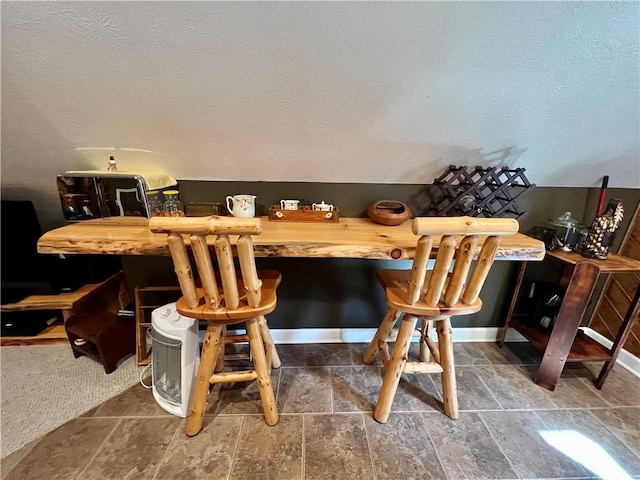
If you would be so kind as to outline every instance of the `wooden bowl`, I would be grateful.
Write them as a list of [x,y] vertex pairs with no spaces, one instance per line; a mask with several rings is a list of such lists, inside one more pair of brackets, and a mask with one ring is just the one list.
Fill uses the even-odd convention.
[[412,216],[411,208],[403,202],[391,200],[381,200],[372,204],[367,211],[368,216],[376,223],[384,225],[393,226],[400,225]]

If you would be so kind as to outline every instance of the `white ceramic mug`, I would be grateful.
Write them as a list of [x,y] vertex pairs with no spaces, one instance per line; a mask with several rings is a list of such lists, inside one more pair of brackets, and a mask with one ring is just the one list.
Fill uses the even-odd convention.
[[251,218],[255,216],[255,203],[256,195],[234,195],[232,196],[226,196],[226,202],[227,208],[230,214],[235,217]]
[[312,205],[312,209],[316,211],[333,211],[334,207],[332,204],[328,204],[323,201],[320,203],[313,203]]
[[280,202],[281,209],[286,210],[298,210],[299,202],[301,201],[297,200],[289,200],[282,199]]

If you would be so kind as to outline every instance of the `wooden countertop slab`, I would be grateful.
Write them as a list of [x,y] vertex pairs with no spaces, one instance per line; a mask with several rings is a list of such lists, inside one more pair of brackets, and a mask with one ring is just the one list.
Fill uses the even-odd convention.
[[580,262],[588,261],[597,264],[602,272],[606,273],[621,272],[636,272],[640,271],[640,260],[627,257],[610,252],[605,260],[585,257],[576,252],[567,252],[560,250],[547,251],[549,256],[557,259],[569,264],[574,265]]
[[[393,259],[410,259],[414,256],[417,237],[411,232],[411,220],[397,226],[386,226],[377,224],[366,218],[341,218],[339,223],[270,222],[265,216],[262,221],[263,233],[254,239],[256,257],[303,257]],[[145,218],[124,218],[91,220],[68,225],[45,233],[38,241],[38,252],[48,254],[103,254],[169,256],[165,234],[154,234],[149,229]],[[496,259],[501,260],[543,260],[545,253],[543,242],[519,233],[512,236],[504,237]],[[435,237],[434,242],[434,254],[441,238]],[[212,246],[214,237],[210,237]]]

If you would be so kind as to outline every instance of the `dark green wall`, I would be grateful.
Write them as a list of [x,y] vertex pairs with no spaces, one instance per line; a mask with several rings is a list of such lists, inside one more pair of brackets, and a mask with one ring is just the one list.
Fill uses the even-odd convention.
[[[283,281],[279,291],[278,309],[270,315],[270,325],[274,328],[316,327],[320,328],[353,327],[376,327],[382,317],[385,307],[382,292],[375,280],[375,272],[381,268],[410,268],[410,262],[349,259],[259,258],[258,263],[260,268],[275,268],[283,273]],[[194,201],[224,202],[225,196],[240,193],[256,194],[258,198],[257,215],[264,214],[269,205],[275,204],[282,198],[297,198],[312,202],[326,201],[340,207],[341,215],[351,217],[364,216],[368,206],[376,200],[391,199],[407,202],[417,215],[426,214],[430,201],[430,188],[423,185],[407,185],[235,182],[179,181],[181,199],[186,203]],[[590,223],[595,213],[599,189],[577,188],[543,187],[533,189],[522,196],[518,203],[528,214],[520,221],[522,233],[565,211],[571,211],[575,218]],[[496,262],[482,292],[483,308],[479,314],[456,318],[453,325],[463,327],[502,325],[505,299],[510,298],[509,285],[514,262]],[[156,285],[175,283],[171,262],[169,258],[123,257],[123,263],[130,286],[141,285]],[[632,189],[609,190],[608,198],[617,197],[622,199],[627,212],[623,228],[615,240],[619,242],[634,210],[640,199],[640,190]],[[556,278],[559,269],[545,263],[532,266],[537,276]]]

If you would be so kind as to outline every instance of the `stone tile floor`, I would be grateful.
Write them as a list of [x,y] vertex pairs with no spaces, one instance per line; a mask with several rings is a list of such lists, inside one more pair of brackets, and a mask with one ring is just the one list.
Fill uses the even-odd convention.
[[278,345],[283,367],[272,372],[281,419],[273,428],[264,423],[255,384],[240,384],[213,389],[203,431],[191,439],[184,435],[184,420],[166,413],[154,401],[150,391],[138,385],[6,457],[2,462],[2,479],[378,479],[421,479],[604,478],[611,479],[640,478],[640,380],[617,365],[600,392],[590,383],[602,364],[568,364],[554,393],[544,390],[532,382],[539,356],[527,343],[510,343],[500,350],[494,343],[462,343],[455,346],[461,416],[456,422],[442,415],[439,375],[413,375],[402,379],[388,424],[374,422],[371,414],[381,382],[381,365],[365,366],[360,361],[362,344]]

